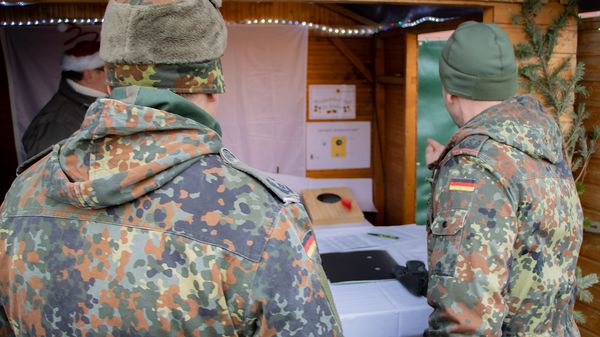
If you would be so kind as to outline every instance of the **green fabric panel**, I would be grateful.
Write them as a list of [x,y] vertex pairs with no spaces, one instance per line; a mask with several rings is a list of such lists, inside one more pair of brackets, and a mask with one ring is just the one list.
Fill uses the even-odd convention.
[[416,211],[416,223],[422,225],[426,224],[428,200],[431,193],[430,184],[428,180],[431,176],[431,171],[427,169],[425,159],[425,150],[428,138],[432,138],[445,145],[457,128],[445,109],[441,92],[442,85],[439,75],[438,61],[445,41],[419,42],[418,63],[418,109],[417,132],[417,152]]

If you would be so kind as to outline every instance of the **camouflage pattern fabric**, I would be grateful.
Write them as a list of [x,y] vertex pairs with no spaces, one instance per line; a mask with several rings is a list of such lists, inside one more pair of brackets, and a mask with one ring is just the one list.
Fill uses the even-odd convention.
[[221,62],[220,59],[213,60],[201,63],[177,64],[121,64],[107,63],[106,67],[107,83],[113,87],[119,87],[133,85],[145,87],[151,87],[169,89],[177,93],[204,93],[208,94],[221,93],[225,93],[225,87]]
[[133,94],[142,97],[168,97],[174,113],[123,101],[143,103],[138,96],[123,100],[100,99],[90,107],[81,129],[18,177],[7,195],[0,214],[0,336],[342,336],[340,324],[316,246],[307,247],[306,242],[314,242],[310,221],[297,196],[277,183],[263,184],[267,179],[259,171],[237,169],[247,167],[222,147],[220,134],[193,120],[176,115],[178,107],[189,107],[186,100],[166,90],[150,88],[115,88],[113,95]]
[[430,274],[428,301],[434,309],[424,336],[536,336],[555,337],[580,336],[572,315],[575,298],[575,270],[582,238],[582,210],[570,170],[562,155],[562,142],[558,127],[550,115],[544,112],[539,102],[530,95],[512,98],[477,115],[455,133],[440,160],[435,166],[430,220],[428,226],[428,247]]

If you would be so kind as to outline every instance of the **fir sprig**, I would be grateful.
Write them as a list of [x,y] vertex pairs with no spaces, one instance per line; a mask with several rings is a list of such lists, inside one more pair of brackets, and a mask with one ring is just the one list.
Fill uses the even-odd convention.
[[[522,6],[522,12],[513,16],[513,23],[522,25],[527,37],[526,41],[515,45],[515,53],[520,62],[519,73],[524,80],[521,85],[529,92],[537,93],[542,99],[560,126],[565,118],[573,124],[567,128],[561,127],[563,146],[563,151],[571,169],[574,173],[577,189],[580,194],[584,191],[583,181],[590,160],[597,147],[600,136],[600,127],[594,127],[589,133],[585,126],[585,121],[591,116],[583,104],[579,104],[574,110],[574,101],[576,96],[586,98],[588,93],[585,87],[581,84],[585,71],[584,63],[577,63],[572,76],[568,75],[573,60],[569,57],[562,60],[554,66],[550,63],[562,31],[568,23],[570,18],[578,18],[577,0],[569,0],[564,9],[551,23],[545,31],[535,22],[535,18],[543,5],[541,0],[525,0]],[[597,274],[582,275],[581,269],[577,266],[576,273],[578,291],[577,295],[580,301],[588,303],[592,302],[594,295],[587,289],[598,282]],[[582,324],[586,322],[586,316],[576,310],[573,314],[576,321]],[[586,218],[585,222],[591,222]]]

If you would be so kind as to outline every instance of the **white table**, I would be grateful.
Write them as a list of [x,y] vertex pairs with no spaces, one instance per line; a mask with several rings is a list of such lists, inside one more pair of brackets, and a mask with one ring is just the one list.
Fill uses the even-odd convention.
[[[425,297],[417,297],[411,294],[396,280],[385,280],[357,283],[341,283],[331,284],[332,294],[342,322],[345,337],[420,337],[427,326],[427,320],[432,310],[428,305]],[[425,227],[413,225],[386,227],[375,227],[367,222],[361,224],[314,227],[320,253],[374,249],[385,249],[400,264],[404,265],[409,260],[416,260],[427,261]],[[371,236],[366,233],[374,232],[399,236],[398,240]]]

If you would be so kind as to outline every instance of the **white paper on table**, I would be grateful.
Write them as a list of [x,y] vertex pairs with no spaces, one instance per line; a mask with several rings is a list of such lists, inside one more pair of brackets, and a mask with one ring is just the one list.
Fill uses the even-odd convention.
[[[377,247],[386,249],[392,252],[396,251],[393,246],[398,246],[398,251],[408,251],[413,252],[408,255],[399,255],[404,258],[396,261],[402,263],[406,262],[405,257],[421,257],[421,251],[426,255],[426,237],[425,230],[422,226],[410,225],[404,226],[382,227],[370,226],[359,226],[352,228],[345,227],[341,228],[315,227],[315,233],[320,253],[339,252]],[[382,234],[399,238],[397,239],[369,235],[368,233]]]
[[412,224],[412,225],[389,226],[389,227],[382,226],[376,227],[381,233],[389,234],[399,236],[403,238],[422,239],[426,240],[426,230],[425,226]]
[[378,243],[374,243],[364,234],[351,234],[353,235],[331,236],[327,236],[320,238],[317,235],[317,242],[320,253],[343,252],[365,248],[376,247]]

